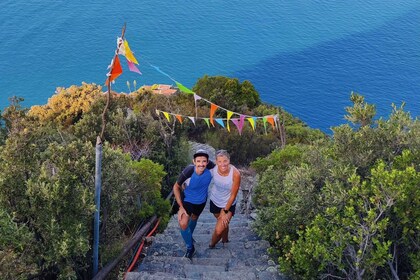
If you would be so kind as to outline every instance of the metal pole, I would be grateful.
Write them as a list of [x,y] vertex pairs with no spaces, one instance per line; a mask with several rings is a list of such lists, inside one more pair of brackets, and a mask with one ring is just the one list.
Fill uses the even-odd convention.
[[95,152],[96,152],[95,176],[95,203],[96,207],[94,217],[94,230],[93,253],[93,276],[97,275],[98,269],[99,245],[99,235],[100,213],[100,207],[101,185],[101,170],[102,148],[102,142],[100,137],[98,135],[97,139]]
[[[101,179],[102,173],[101,169],[102,153],[102,140],[104,139],[104,135],[106,124],[106,114],[110,103],[111,95],[111,80],[106,83],[108,87],[107,100],[105,107],[102,114],[102,127],[101,131],[100,136],[97,137],[96,147],[95,154],[96,152],[95,165],[95,207],[96,205],[94,216],[94,230],[93,253],[93,277],[98,273],[99,245],[99,235],[100,213],[100,207],[101,185]],[[122,31],[122,39],[124,39],[126,24],[124,24]],[[119,51],[120,43],[117,47],[116,54],[117,56]],[[113,68],[113,64],[108,72],[111,73]]]

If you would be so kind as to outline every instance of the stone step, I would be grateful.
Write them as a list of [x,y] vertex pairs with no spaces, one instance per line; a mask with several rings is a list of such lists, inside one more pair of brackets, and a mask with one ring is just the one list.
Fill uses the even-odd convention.
[[[200,216],[197,222],[197,226],[204,224],[212,225],[216,224],[216,218],[212,216]],[[230,225],[236,225],[238,224],[242,226],[247,226],[251,223],[247,218],[243,217],[238,217],[234,216],[231,220]],[[178,227],[178,221],[176,216],[175,218],[171,218],[170,222],[168,223],[168,227]]]
[[196,280],[194,279],[183,277],[177,277],[170,273],[158,272],[152,272],[143,271],[139,272],[130,272],[126,274],[126,280]]
[[[245,220],[232,219],[229,225],[231,227],[246,227],[251,226],[250,222]],[[212,218],[214,219],[209,219],[209,221],[201,220],[199,219],[196,227],[203,227],[214,228],[214,227],[216,224],[216,219]],[[176,221],[171,221],[167,226],[167,228],[179,228],[178,222]]]
[[200,277],[200,273],[204,271],[217,271],[222,272],[227,271],[227,265],[215,265],[197,264],[193,264],[189,259],[189,263],[185,263],[181,262],[177,263],[176,262],[172,263],[158,263],[160,262],[152,263],[147,262],[141,264],[138,271],[144,271],[152,273],[155,272],[163,272],[172,274],[175,277],[198,278]]
[[151,255],[146,258],[145,258],[142,264],[149,263],[175,263],[188,264],[209,265],[216,265],[214,266],[220,265],[225,266],[229,264],[229,258],[194,258],[191,260],[187,258],[183,257],[163,256],[155,255]]
[[[242,226],[232,225],[234,226],[229,226],[229,236],[243,235],[246,234],[251,235],[255,235],[255,233],[250,229],[245,226],[246,227]],[[198,224],[194,231],[193,235],[212,235],[214,230],[215,225],[209,226],[200,226]],[[164,235],[170,235],[174,236],[176,235],[180,235],[180,229],[177,225],[177,227],[171,227],[166,229],[164,233]]]
[[[237,259],[220,257],[216,258],[194,258],[190,260],[184,257],[164,256],[158,256],[151,255],[144,259],[143,264],[152,264],[159,263],[168,264],[174,263],[199,265],[203,265],[226,266],[227,270],[231,270],[234,268],[242,269],[243,267],[258,266],[263,266],[267,267],[276,265],[272,261],[271,262],[266,254],[265,258],[263,257],[253,258],[242,260]],[[140,264],[139,270],[141,270],[141,266]]]
[[[264,280],[282,280],[286,279],[278,274],[274,267],[271,267],[263,271],[259,271],[255,269],[239,269],[235,271],[221,271],[209,270],[203,271],[191,270],[187,269],[185,276],[180,276],[174,273],[160,272],[155,271],[153,272],[147,271],[133,272],[127,273],[126,280],[194,280],[198,279],[215,280],[257,280],[255,279]],[[209,267],[205,267],[204,269],[209,269]]]
[[[170,235],[163,234],[159,234],[155,236],[152,240],[153,240],[153,244],[158,243],[171,243],[184,244],[184,242],[180,233],[178,232],[179,233],[174,233]],[[229,235],[229,241],[232,242],[238,242],[257,241],[261,239],[258,236],[244,232],[245,233],[240,233],[233,235]],[[194,232],[193,237],[196,242],[196,244],[200,244],[208,246],[211,240],[211,234],[195,234]]]
[[[240,261],[254,258],[259,259],[265,256],[268,258],[267,247],[266,243],[260,243],[257,241],[250,241],[246,242],[238,242],[240,243],[230,242],[224,245],[220,244],[217,244],[215,249],[210,249],[207,245],[195,244],[196,252],[196,258],[235,258]],[[174,243],[171,242],[167,243],[156,243],[146,251],[147,256],[163,256],[182,257],[185,253],[185,246],[180,243]]]

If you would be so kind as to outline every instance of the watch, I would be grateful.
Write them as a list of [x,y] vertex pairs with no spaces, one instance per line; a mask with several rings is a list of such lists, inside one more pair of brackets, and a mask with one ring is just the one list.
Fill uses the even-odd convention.
[[229,213],[229,210],[223,209],[224,213],[227,214]]

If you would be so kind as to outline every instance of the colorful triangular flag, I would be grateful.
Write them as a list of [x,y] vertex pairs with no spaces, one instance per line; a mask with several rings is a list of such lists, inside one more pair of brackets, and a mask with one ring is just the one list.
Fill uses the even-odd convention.
[[135,72],[141,75],[142,75],[142,74],[139,69],[135,66],[135,64],[127,59],[127,63],[130,71]]
[[188,117],[193,123],[195,127],[195,118],[190,116]]
[[181,124],[182,124],[182,120],[183,122],[182,117],[181,115],[180,115],[176,115],[176,117]]
[[170,120],[170,118],[168,112],[163,112],[164,115],[169,122]]
[[253,130],[255,130],[255,121],[254,117],[250,117],[246,119],[249,121],[249,122]]
[[204,120],[207,124],[210,129],[210,125],[209,120],[208,118],[203,118]]
[[176,84],[180,91],[181,91],[188,94],[193,94],[195,93],[180,83],[175,81]]
[[108,86],[110,82],[114,81],[115,79],[123,73],[122,69],[118,55],[115,55],[114,58],[111,63],[111,70],[107,75],[108,77],[106,81],[106,85]]
[[274,118],[273,116],[267,116],[267,118],[266,118],[268,122],[272,125],[273,131],[275,129]]
[[266,129],[267,118],[265,115],[263,118],[263,122],[265,133],[266,135],[267,133],[267,127]]
[[128,60],[133,63],[138,64],[139,64],[137,60],[134,56],[134,55],[131,50],[127,41],[128,40],[124,40],[125,56],[127,59]]
[[211,103],[210,116],[210,121],[214,128],[214,121],[213,116],[215,113],[218,107],[219,106],[213,103]]
[[216,119],[215,119],[217,123],[219,123],[224,129],[225,127],[223,120],[224,119],[218,118]]

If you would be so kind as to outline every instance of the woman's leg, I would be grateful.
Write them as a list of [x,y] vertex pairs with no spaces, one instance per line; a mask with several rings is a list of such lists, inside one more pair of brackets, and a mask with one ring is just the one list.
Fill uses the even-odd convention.
[[[229,226],[228,228],[229,222],[228,222],[226,223],[220,216],[220,214],[214,214],[217,219],[215,229],[213,233],[211,242],[208,246],[212,248],[222,239],[222,242],[227,242],[228,234]],[[232,214],[228,212],[227,216],[228,214],[229,221],[231,220]],[[226,237],[226,239],[222,238]]]

